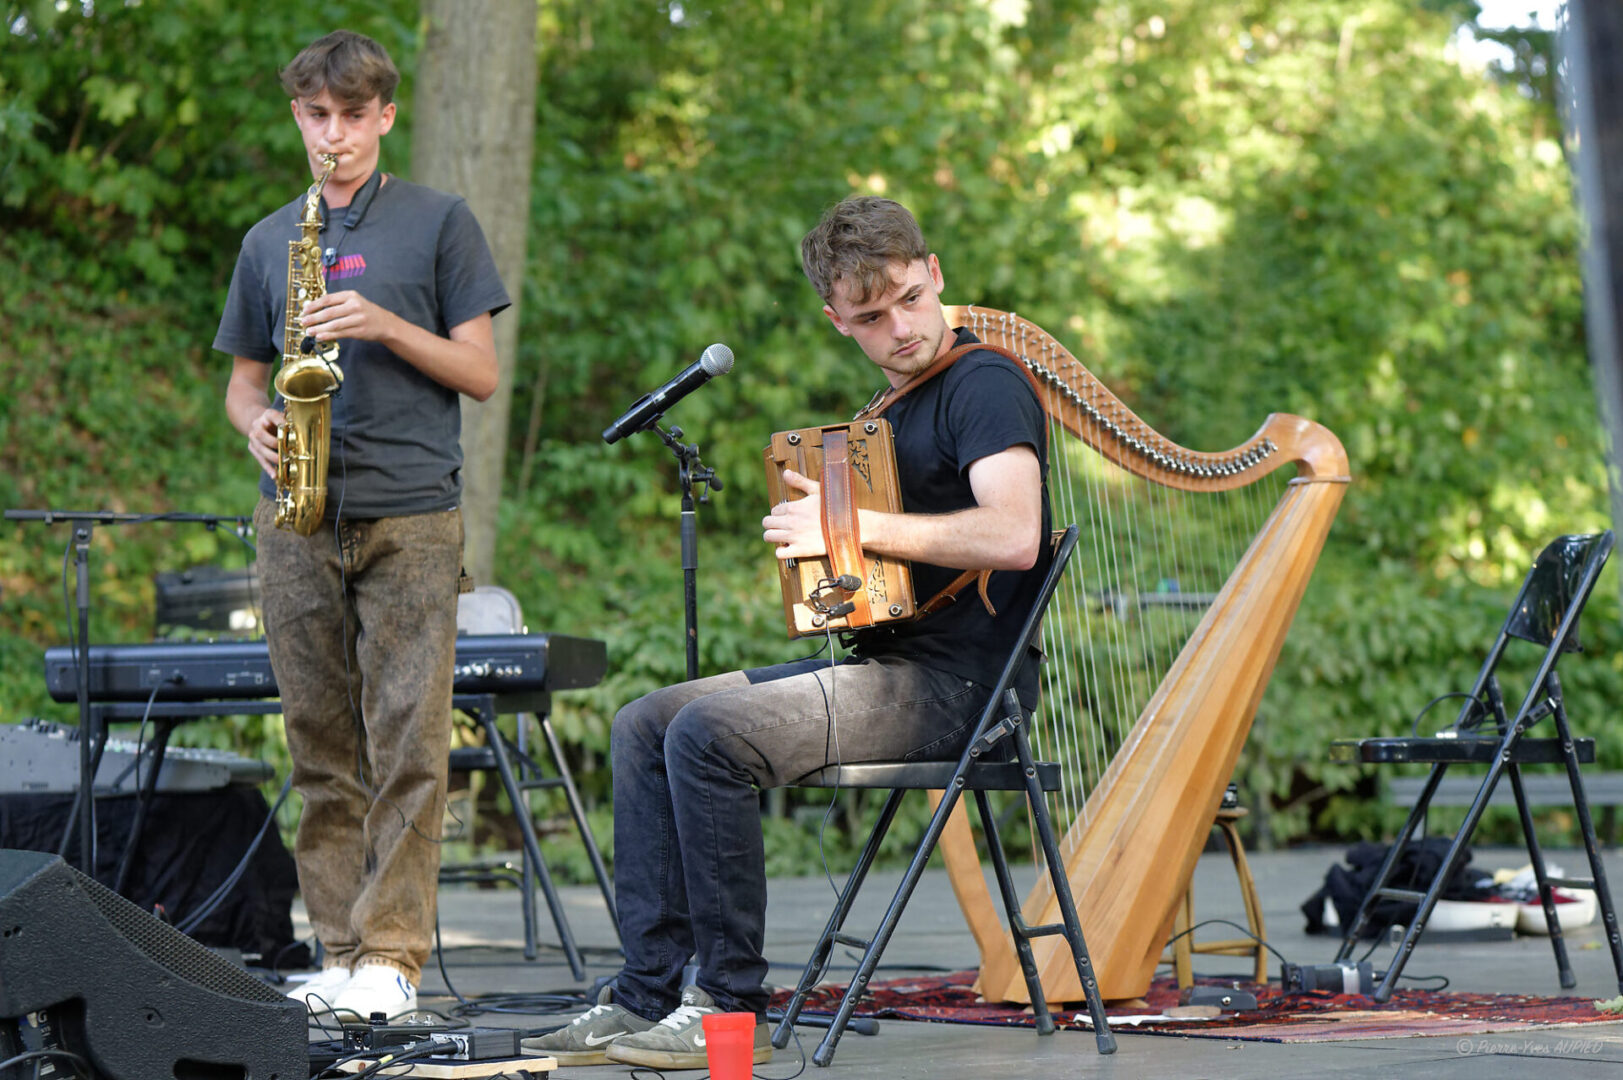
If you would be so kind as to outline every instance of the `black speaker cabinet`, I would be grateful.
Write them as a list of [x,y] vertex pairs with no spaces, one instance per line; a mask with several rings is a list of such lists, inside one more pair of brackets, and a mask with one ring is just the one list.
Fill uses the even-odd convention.
[[[42,1046],[67,1050],[89,1061],[97,1076],[109,1080],[303,1080],[309,1075],[305,1008],[50,854],[0,849],[0,1047]],[[18,1076],[33,1076],[34,1061],[29,1061]],[[58,1075],[74,1075],[64,1062],[57,1062]]]

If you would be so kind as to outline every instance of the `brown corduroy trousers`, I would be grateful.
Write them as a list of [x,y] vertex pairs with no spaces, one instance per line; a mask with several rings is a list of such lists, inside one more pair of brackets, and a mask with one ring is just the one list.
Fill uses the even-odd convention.
[[416,983],[431,948],[446,790],[458,588],[463,540],[460,510],[324,524],[308,538],[274,528],[273,503],[262,499],[255,513],[264,616],[270,656],[282,698],[295,787],[305,802],[294,847],[300,887],[314,932],[326,951],[326,966],[386,963]]

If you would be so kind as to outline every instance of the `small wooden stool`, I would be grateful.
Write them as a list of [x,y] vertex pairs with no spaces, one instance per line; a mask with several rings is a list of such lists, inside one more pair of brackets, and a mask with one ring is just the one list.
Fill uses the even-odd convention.
[[1248,815],[1248,810],[1240,807],[1227,807],[1218,809],[1213,825],[1224,837],[1236,871],[1249,929],[1256,938],[1228,939],[1196,943],[1186,931],[1195,924],[1192,881],[1176,911],[1173,924],[1172,959],[1178,987],[1183,990],[1193,984],[1192,959],[1193,954],[1207,954],[1255,957],[1254,983],[1267,983],[1267,951],[1262,942],[1266,937],[1262,914],[1253,876],[1249,867],[1236,823]]

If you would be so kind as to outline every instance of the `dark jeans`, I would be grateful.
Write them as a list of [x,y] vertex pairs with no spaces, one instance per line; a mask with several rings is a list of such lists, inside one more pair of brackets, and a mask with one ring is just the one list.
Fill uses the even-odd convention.
[[268,649],[281,694],[295,786],[305,800],[294,846],[300,887],[314,932],[327,951],[327,966],[382,963],[402,971],[415,985],[432,946],[441,827],[446,795],[457,607],[463,536],[460,511],[341,522],[325,522],[309,538],[274,528],[274,503],[262,499],[255,513]]
[[986,701],[987,689],[951,674],[893,657],[837,665],[815,659],[711,677],[658,690],[620,709],[612,728],[616,898],[627,962],[617,978],[617,1001],[650,1020],[666,1015],[678,1005],[682,971],[691,954],[698,958],[697,984],[725,1010],[765,1013],[763,938],[767,896],[758,789],[781,786],[828,764],[883,760],[953,760],[961,753]]

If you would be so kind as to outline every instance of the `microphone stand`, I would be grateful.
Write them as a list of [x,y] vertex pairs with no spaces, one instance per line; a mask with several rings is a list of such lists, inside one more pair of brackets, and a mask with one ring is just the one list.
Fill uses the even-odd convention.
[[80,775],[76,801],[66,825],[59,853],[65,855],[77,822],[81,869],[88,877],[95,878],[93,780],[99,767],[104,738],[90,703],[89,632],[89,551],[95,525],[137,524],[155,521],[200,522],[212,531],[225,523],[235,523],[236,536],[253,551],[255,547],[245,538],[250,519],[246,517],[180,513],[138,514],[106,511],[8,510],[4,511],[5,520],[42,522],[48,525],[63,521],[74,525],[71,543],[75,554],[75,585],[77,624],[76,690],[80,722],[79,757]]
[[701,465],[698,444],[681,444],[682,429],[674,426],[668,432],[659,426],[657,416],[650,424],[677,459],[679,485],[681,492],[681,517],[680,530],[682,566],[684,575],[684,612],[687,680],[696,680],[699,674],[696,588],[697,574],[697,534],[695,504],[695,487],[698,491],[697,503],[709,503],[709,491],[722,491],[723,485],[712,468]]

